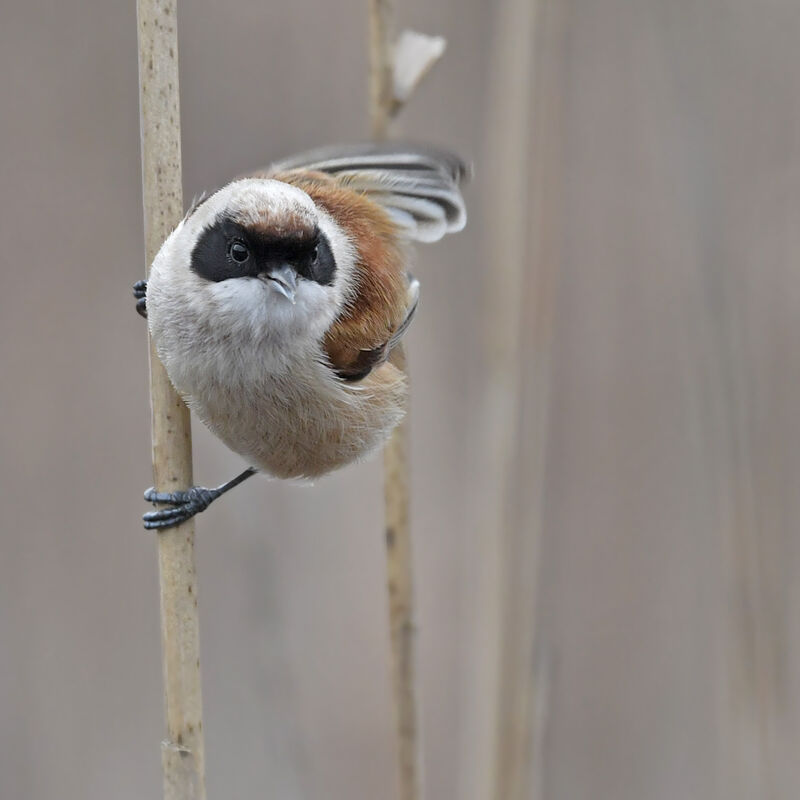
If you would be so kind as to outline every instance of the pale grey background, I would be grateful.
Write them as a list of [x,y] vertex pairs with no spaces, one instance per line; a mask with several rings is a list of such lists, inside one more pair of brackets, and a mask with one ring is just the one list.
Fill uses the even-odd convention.
[[[800,790],[800,596],[794,579],[800,559],[800,366],[800,103],[800,7],[789,1],[564,0],[549,63],[560,87],[557,180],[558,260],[541,563],[541,652],[548,668],[539,785],[546,800],[673,800],[677,798],[790,798]],[[4,2],[0,15],[0,451],[0,797],[16,800],[159,797],[161,694],[155,545],[138,521],[150,476],[145,337],[128,289],[143,273],[134,2]],[[208,511],[199,525],[198,551],[209,798],[384,799],[394,795],[378,461],[345,470],[310,489],[254,480]],[[401,23],[448,37],[449,51],[403,117],[402,133],[455,148],[476,163],[467,232],[418,252],[424,300],[409,337],[413,374],[414,525],[427,797],[457,800],[477,767],[465,757],[476,731],[468,664],[480,597],[472,584],[487,531],[477,527],[487,485],[478,432],[485,426],[484,287],[492,263],[484,199],[493,179],[489,86],[501,3],[473,0],[402,3]],[[366,3],[199,1],[179,8],[186,198],[273,158],[325,142],[362,138],[366,128]],[[240,470],[240,462],[196,425],[196,479],[213,484]]]

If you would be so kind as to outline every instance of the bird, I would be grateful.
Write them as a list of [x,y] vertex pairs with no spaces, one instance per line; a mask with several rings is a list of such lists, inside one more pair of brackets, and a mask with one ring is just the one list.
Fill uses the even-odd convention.
[[147,279],[134,284],[134,297],[171,382],[196,416],[224,443],[252,466],[216,489],[197,486],[178,492],[145,491],[145,500],[167,506],[144,514],[144,527],[156,530],[178,525],[257,472],[278,478],[310,481],[371,454],[385,442],[404,416],[408,391],[406,375],[391,357],[417,310],[421,284],[410,272],[412,242],[434,242],[465,227],[467,217],[461,187],[470,169],[451,151],[418,145],[371,143],[322,147],[284,160],[239,178],[196,200],[156,254]]

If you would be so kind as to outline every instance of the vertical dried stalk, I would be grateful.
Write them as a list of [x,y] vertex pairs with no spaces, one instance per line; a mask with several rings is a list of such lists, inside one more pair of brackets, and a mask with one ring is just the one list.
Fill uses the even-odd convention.
[[[408,453],[408,429],[405,421],[394,433],[384,452],[384,466],[385,526],[387,553],[387,575],[393,679],[397,720],[397,754],[400,784],[400,800],[418,800],[421,796],[420,753],[417,728],[417,711],[415,691],[415,651],[414,644],[412,558],[409,517],[410,495]],[[398,367],[405,368],[404,354],[395,352],[392,360]]]
[[542,727],[546,722],[546,662],[538,642],[536,604],[539,546],[541,531],[556,255],[553,250],[557,226],[553,211],[557,196],[557,140],[552,127],[558,110],[551,79],[540,70],[551,59],[552,19],[544,30],[544,11],[555,11],[547,0],[505,0],[499,6],[493,44],[493,66],[487,147],[495,176],[487,191],[487,217],[490,227],[490,246],[496,266],[487,285],[487,389],[486,472],[490,480],[481,562],[474,644],[476,674],[471,694],[475,701],[472,741],[467,741],[461,790],[465,800],[530,800],[539,795],[541,760]]
[[370,115],[371,135],[379,141],[387,138],[394,103],[393,90],[393,55],[394,5],[392,0],[369,0],[370,44]]
[[[193,519],[180,526],[158,533],[162,642],[167,734],[162,746],[165,800],[204,800],[205,791],[197,600]],[[137,0],[145,242],[147,265],[151,264],[160,246],[182,216],[182,202],[176,0]],[[150,349],[153,461],[155,486],[164,492],[187,488],[192,485],[192,456],[189,412],[175,392],[151,344]]]
[[[397,722],[397,752],[400,786],[400,800],[417,800],[421,796],[419,763],[420,759],[417,731],[417,712],[415,692],[412,559],[409,520],[410,495],[408,453],[408,424],[405,420],[395,431],[384,452],[385,529],[387,548],[387,572],[393,681]],[[387,138],[390,119],[395,108],[393,92],[394,67],[393,62],[394,43],[393,4],[390,0],[370,0],[370,116],[372,137],[379,140]],[[404,351],[401,344],[392,354],[392,361],[404,371],[407,367]]]
[[757,377],[748,371],[748,364],[741,354],[748,352],[750,332],[746,323],[748,309],[743,277],[724,263],[700,263],[693,295],[702,303],[694,311],[696,329],[689,339],[687,361],[691,365],[690,384],[696,392],[698,462],[703,497],[707,499],[705,525],[716,534],[722,583],[721,616],[715,632],[717,658],[718,764],[720,796],[730,800],[781,797],[780,772],[776,760],[780,739],[776,723],[785,700],[779,667],[786,636],[781,624],[785,610],[774,602],[783,588],[776,579],[777,555],[768,525],[770,509],[758,491],[768,473],[759,459],[758,442],[754,439]]
[[[559,75],[552,67],[559,50],[561,4],[545,0],[518,0],[510,6],[508,24],[518,33],[510,33],[507,41],[517,41],[521,56],[506,63],[507,76],[500,86],[528,81],[533,90],[527,101],[528,120],[521,113],[516,122],[517,134],[507,132],[503,185],[513,184],[513,173],[528,156],[525,183],[517,187],[526,202],[527,214],[522,218],[496,222],[499,238],[522,248],[520,285],[522,304],[517,335],[525,368],[517,387],[519,415],[514,423],[511,472],[505,475],[505,502],[500,518],[502,527],[501,648],[496,767],[493,796],[498,800],[534,800],[542,795],[543,727],[547,722],[548,665],[541,641],[537,597],[540,542],[542,537],[545,469],[553,322],[558,255],[557,251],[559,183]],[[525,105],[524,98],[506,96],[504,103]],[[512,121],[517,112],[506,106],[504,117]]]

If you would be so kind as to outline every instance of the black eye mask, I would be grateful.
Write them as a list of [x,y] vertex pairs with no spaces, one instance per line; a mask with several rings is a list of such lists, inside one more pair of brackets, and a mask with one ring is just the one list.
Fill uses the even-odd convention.
[[192,252],[191,269],[200,276],[210,281],[217,282],[235,278],[256,277],[286,264],[292,265],[300,277],[325,285],[332,284],[336,270],[336,265],[327,235],[318,230],[314,235],[304,237],[290,236],[280,237],[253,231],[224,216],[219,218],[203,231]]

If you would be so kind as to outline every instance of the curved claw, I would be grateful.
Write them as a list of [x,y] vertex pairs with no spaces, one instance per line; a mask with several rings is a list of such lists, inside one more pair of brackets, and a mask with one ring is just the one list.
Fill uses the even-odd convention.
[[179,517],[167,519],[152,520],[145,518],[149,515],[143,515],[143,525],[146,530],[158,530],[176,526],[184,522],[194,514],[190,514],[184,518]]
[[218,490],[201,487],[193,487],[188,490],[169,493],[159,492],[153,486],[144,493],[145,500],[149,502],[170,504],[172,508],[165,508],[145,513],[142,518],[145,529],[159,529],[179,525],[204,510],[221,494]]
[[147,318],[146,302],[147,282],[146,280],[141,280],[132,285],[133,294],[137,301],[136,304],[136,310],[142,317]]
[[167,503],[176,505],[180,505],[190,501],[189,491],[163,492],[158,492],[154,487],[150,487],[144,493],[144,497],[145,501],[153,503]]
[[162,521],[172,519],[172,520],[179,519],[187,513],[187,506],[177,506],[179,507],[174,507],[158,509],[154,511],[148,512],[143,515],[143,519],[146,523],[151,522]]
[[144,514],[143,519],[144,528],[150,530],[171,527],[181,524],[189,519],[199,511],[188,506],[181,507],[162,509]]

